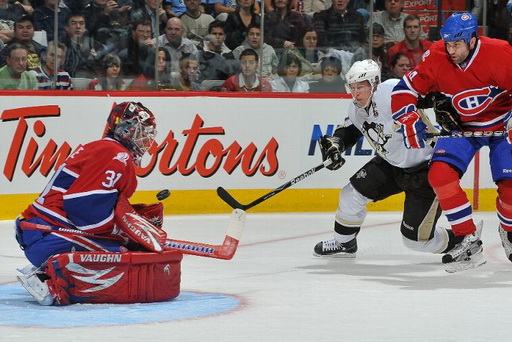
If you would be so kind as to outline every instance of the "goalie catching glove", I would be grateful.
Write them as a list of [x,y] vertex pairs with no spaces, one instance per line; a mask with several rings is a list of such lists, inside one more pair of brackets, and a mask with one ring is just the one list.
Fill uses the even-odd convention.
[[326,167],[330,170],[336,170],[340,168],[345,163],[345,159],[341,156],[344,151],[344,145],[340,138],[334,136],[324,135],[320,140],[320,145],[322,156],[324,162],[330,159],[331,164]]

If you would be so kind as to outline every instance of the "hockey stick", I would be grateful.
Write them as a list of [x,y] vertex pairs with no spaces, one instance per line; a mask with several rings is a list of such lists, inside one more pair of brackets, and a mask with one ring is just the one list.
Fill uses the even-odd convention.
[[[242,210],[236,209],[231,213],[225,239],[221,245],[214,245],[203,243],[171,239],[166,239],[163,250],[178,250],[185,254],[228,260],[233,257],[237,249],[245,224],[246,213]],[[38,230],[53,233],[57,233],[74,236],[83,236],[96,239],[105,239],[116,240],[116,236],[105,236],[97,235],[84,231],[61,227],[54,227],[25,221],[21,221],[20,225],[22,229]]]
[[427,138],[433,138],[438,137],[442,138],[446,137],[459,138],[470,138],[491,137],[499,137],[507,135],[507,131],[466,131],[462,132],[458,131],[450,132],[442,131],[440,132],[427,133]]
[[244,205],[239,202],[230,194],[222,187],[217,187],[217,193],[220,198],[234,209],[238,208],[245,211],[274,196],[284,190],[294,185],[312,175],[318,171],[330,165],[332,162],[330,159],[325,161],[321,164],[308,170],[277,188],[249,203]]

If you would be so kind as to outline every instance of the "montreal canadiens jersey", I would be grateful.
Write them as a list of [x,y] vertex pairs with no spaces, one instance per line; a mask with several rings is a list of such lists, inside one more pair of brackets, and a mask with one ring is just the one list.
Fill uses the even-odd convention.
[[421,64],[404,76],[393,92],[392,105],[392,110],[394,114],[415,110],[418,94],[423,96],[432,91],[439,91],[449,97],[453,106],[460,115],[461,125],[465,130],[474,131],[503,130],[503,119],[512,107],[511,93],[512,89],[512,47],[505,41],[484,37],[480,37],[473,52],[463,66],[452,63],[445,50],[444,42],[441,40],[433,44],[429,50],[424,53]]
[[97,234],[110,233],[114,226],[114,211],[119,193],[124,193],[127,198],[132,197],[137,185],[137,181],[131,153],[127,149],[114,139],[106,138],[78,147],[58,169],[40,195],[27,209],[22,215],[28,218],[37,216],[54,225],[63,227],[76,228]]
[[366,109],[357,107],[352,102],[349,106],[349,120],[354,126],[360,130],[375,151],[383,158],[393,166],[401,168],[408,168],[416,166],[430,159],[432,152],[432,147],[427,144],[425,148],[419,149],[408,149],[405,147],[404,140],[402,133],[396,131],[399,127],[395,124],[391,114],[391,94],[399,79],[390,79],[378,85],[377,89],[374,93],[372,103],[368,111]]

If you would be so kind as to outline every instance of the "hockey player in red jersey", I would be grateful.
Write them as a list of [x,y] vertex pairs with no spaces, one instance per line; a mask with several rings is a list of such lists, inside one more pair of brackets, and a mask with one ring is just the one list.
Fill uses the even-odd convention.
[[417,111],[417,95],[424,96],[430,92],[438,91],[449,99],[456,115],[452,118],[463,131],[508,131],[508,137],[440,138],[436,143],[429,173],[429,181],[437,195],[442,209],[457,236],[463,237],[461,243],[442,257],[448,271],[456,271],[477,267],[485,263],[480,237],[482,224],[475,225],[472,216],[472,208],[469,200],[460,185],[460,180],[477,151],[484,146],[488,146],[490,150],[490,164],[493,181],[498,185],[498,196],[496,200],[497,211],[500,222],[498,229],[507,258],[512,261],[512,124],[511,116],[512,66],[512,47],[505,41],[478,36],[478,26],[476,18],[471,13],[456,13],[447,19],[440,32],[442,39],[432,45],[422,58],[422,62],[413,70],[406,74],[394,89],[392,97],[393,118],[400,126],[407,148],[424,148],[426,144],[426,126]]
[[175,297],[179,290],[181,252],[162,250],[166,235],[162,229],[163,207],[161,203],[150,205],[141,204],[132,206],[127,199],[132,196],[137,186],[135,167],[152,144],[156,134],[156,124],[154,114],[140,103],[124,102],[114,106],[109,116],[105,138],[78,147],[58,169],[38,197],[16,220],[16,238],[31,264],[23,270],[17,280],[43,305],[83,302],[111,302],[124,303],[162,300]]
[[333,162],[328,168],[334,171],[343,165],[341,154],[345,149],[355,144],[363,135],[377,153],[374,157],[350,178],[350,182],[341,191],[334,224],[334,234],[332,239],[319,242],[314,248],[314,255],[320,257],[353,258],[357,250],[356,238],[367,214],[366,207],[371,201],[379,201],[399,193],[405,193],[404,211],[400,229],[404,245],[412,250],[433,253],[446,253],[458,242],[452,231],[436,226],[441,211],[434,192],[428,183],[427,172],[432,149],[410,150],[403,145],[402,135],[395,131],[395,125],[391,116],[390,95],[398,80],[391,79],[381,83],[381,72],[379,67],[372,59],[355,62],[346,74],[347,92],[352,93],[353,101],[348,110],[348,118],[343,126],[338,127],[332,136],[323,136],[320,141],[324,161],[329,159]]

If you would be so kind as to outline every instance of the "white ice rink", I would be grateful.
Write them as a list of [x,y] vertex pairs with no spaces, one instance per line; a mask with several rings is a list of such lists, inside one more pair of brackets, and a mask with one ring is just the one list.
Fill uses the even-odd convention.
[[[0,222],[0,341],[142,341],[309,341],[510,341],[512,334],[512,264],[506,259],[497,234],[497,219],[494,213],[474,213],[475,219],[484,219],[483,243],[487,264],[477,269],[454,274],[446,274],[440,261],[442,256],[412,252],[403,247],[399,230],[400,213],[370,213],[358,239],[359,249],[356,259],[319,259],[312,256],[312,248],[319,240],[331,238],[333,214],[253,214],[249,212],[245,231],[236,255],[231,262],[185,255],[182,265],[182,293],[177,299],[165,303],[137,305],[74,305],[66,307],[41,307],[15,282],[16,268],[27,264],[13,237],[11,222]],[[227,215],[167,217],[164,225],[172,238],[221,244],[228,219]]]

